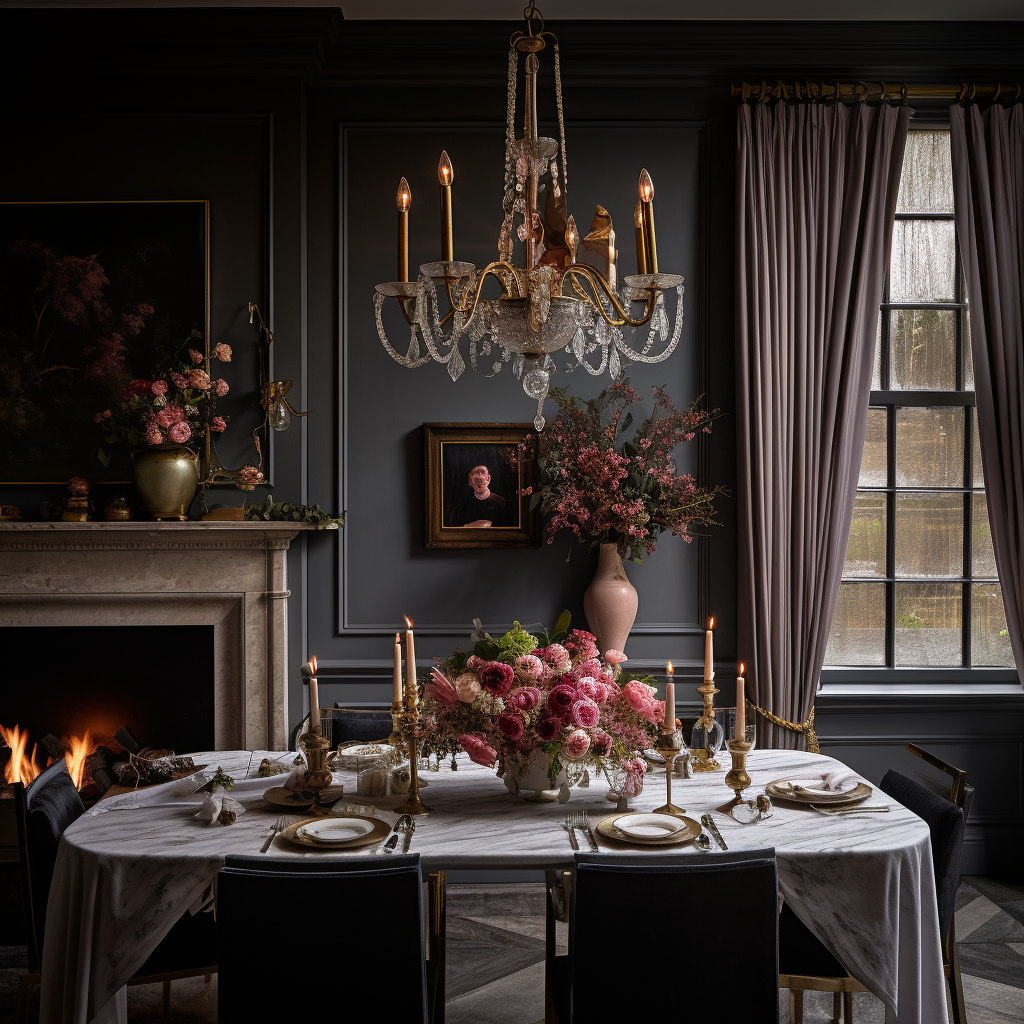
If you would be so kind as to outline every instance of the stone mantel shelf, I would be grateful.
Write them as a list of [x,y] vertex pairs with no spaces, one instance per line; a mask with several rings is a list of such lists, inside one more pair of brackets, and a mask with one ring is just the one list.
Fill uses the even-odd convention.
[[316,525],[302,522],[217,521],[213,522],[97,521],[77,523],[60,522],[0,522],[0,638],[4,627],[49,626],[213,626],[214,636],[214,732],[217,749],[284,749],[287,743],[287,602],[286,555],[292,539]]

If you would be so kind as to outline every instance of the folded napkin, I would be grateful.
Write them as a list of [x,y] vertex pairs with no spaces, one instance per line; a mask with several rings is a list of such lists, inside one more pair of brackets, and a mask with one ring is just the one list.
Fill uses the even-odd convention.
[[[196,808],[203,802],[204,794],[194,792],[210,780],[216,769],[208,768],[186,778],[103,799],[87,812],[90,816],[117,810],[154,806],[176,806]],[[244,779],[236,782],[229,794],[235,802],[260,800],[267,789],[279,784],[279,777]]]
[[822,775],[825,789],[830,792],[842,793],[851,791],[861,783],[858,775],[847,769],[840,769],[835,771]]
[[245,813],[245,808],[241,803],[234,799],[220,786],[215,791],[206,797],[197,813],[193,817],[202,822],[209,824],[216,822],[222,811],[232,811],[236,816]]
[[306,770],[305,763],[296,767],[292,770],[283,784],[284,788],[297,792],[302,792],[306,790],[304,775]]

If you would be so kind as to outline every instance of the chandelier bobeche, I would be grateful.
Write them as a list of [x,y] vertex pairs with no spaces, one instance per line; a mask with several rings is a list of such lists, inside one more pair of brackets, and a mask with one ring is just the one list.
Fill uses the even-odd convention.
[[[512,34],[509,53],[503,220],[498,239],[498,259],[482,269],[454,258],[452,207],[453,168],[446,151],[441,154],[438,170],[441,193],[442,260],[421,266],[418,280],[408,280],[408,230],[411,191],[404,176],[398,187],[398,281],[376,285],[375,312],[379,336],[387,352],[400,364],[413,369],[432,360],[446,365],[453,382],[466,369],[459,342],[467,335],[470,363],[477,372],[490,377],[509,361],[526,394],[538,403],[534,424],[538,432],[544,428],[543,405],[556,366],[551,354],[563,349],[569,357],[566,373],[580,367],[595,376],[607,371],[614,380],[622,374],[624,360],[655,364],[669,357],[678,344],[683,323],[683,277],[658,272],[653,203],[654,186],[645,168],[639,176],[639,199],[634,214],[638,272],[616,285],[616,242],[611,217],[601,205],[597,206],[590,233],[581,242],[604,263],[605,273],[575,259],[580,239],[573,216],[567,215],[566,151],[558,43],[532,2],[524,13],[526,31]],[[536,93],[540,54],[548,39],[552,42],[559,140],[538,137]],[[410,329],[409,345],[404,356],[388,340],[382,317],[385,300],[395,298]],[[516,100],[520,55],[525,53],[524,135],[516,138]],[[663,294],[675,290],[675,321],[671,328]],[[488,277],[502,289],[497,297],[484,297]],[[636,336],[635,348],[626,339],[624,329],[646,328]],[[442,285],[448,308],[442,317],[438,293]],[[639,316],[632,316],[633,306],[643,303]],[[514,262],[517,249],[523,262]]]

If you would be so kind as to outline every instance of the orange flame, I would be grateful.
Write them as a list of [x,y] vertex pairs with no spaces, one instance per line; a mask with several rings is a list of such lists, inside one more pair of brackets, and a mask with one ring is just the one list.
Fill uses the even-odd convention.
[[311,674],[315,676],[317,672],[317,668],[318,664],[317,659],[314,654],[309,660],[309,665],[311,670]]
[[669,660],[666,664],[666,674],[671,677],[674,673],[673,663]]
[[714,624],[715,620],[713,616],[709,618],[707,628],[709,631],[714,629]]
[[412,629],[414,625],[413,620],[409,617],[407,615],[403,615],[406,625],[407,629]]
[[36,745],[33,746],[31,756],[26,756],[25,752],[27,747],[28,732],[22,732],[17,724],[10,730],[0,724],[0,735],[11,749],[11,755],[4,769],[4,780],[8,783],[16,783],[20,782],[26,785],[39,775],[41,770],[35,763]]
[[740,663],[739,668],[739,675],[742,676],[745,674],[745,667],[744,663]]
[[85,770],[85,757],[94,751],[94,746],[88,729],[82,736],[73,736],[64,740],[66,749],[65,756],[70,774],[76,788],[81,789],[83,785]]

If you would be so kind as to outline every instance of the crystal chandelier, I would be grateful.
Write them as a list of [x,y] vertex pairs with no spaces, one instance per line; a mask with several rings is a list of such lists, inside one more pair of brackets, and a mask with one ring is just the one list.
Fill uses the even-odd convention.
[[[411,369],[433,361],[445,364],[453,382],[466,369],[459,342],[467,336],[470,362],[476,372],[492,377],[509,361],[527,396],[538,403],[534,424],[538,432],[544,428],[543,406],[555,367],[552,354],[564,349],[567,373],[579,367],[596,376],[607,371],[613,380],[621,377],[624,361],[655,363],[666,359],[678,345],[683,323],[683,277],[658,271],[653,202],[655,188],[646,169],[641,171],[634,219],[638,273],[616,282],[617,251],[611,217],[599,204],[583,246],[603,262],[605,272],[576,260],[580,239],[574,218],[567,211],[567,169],[558,42],[532,2],[524,12],[525,30],[512,34],[509,51],[503,218],[498,240],[498,259],[481,269],[453,258],[452,201],[454,170],[446,152],[442,152],[438,169],[441,197],[442,260],[421,266],[418,280],[408,280],[408,231],[411,191],[404,176],[398,187],[398,281],[378,284],[374,301],[377,330],[385,350],[400,364]],[[547,39],[552,43],[559,140],[539,137],[537,123],[537,76]],[[382,318],[386,299],[395,298],[411,334],[404,356],[389,342]],[[525,54],[523,137],[516,138],[516,107],[520,54]],[[674,325],[666,311],[665,292],[675,290]],[[484,296],[490,278],[501,288],[496,297]],[[444,293],[444,315],[438,292]]]

